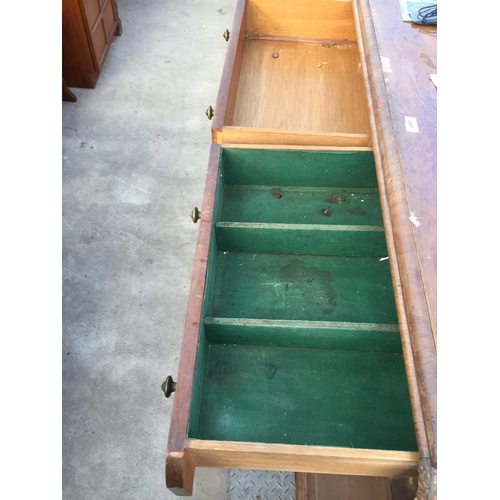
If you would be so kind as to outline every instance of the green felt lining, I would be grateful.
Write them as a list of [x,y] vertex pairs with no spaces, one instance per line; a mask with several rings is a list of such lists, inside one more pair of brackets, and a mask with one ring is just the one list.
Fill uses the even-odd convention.
[[[201,400],[203,392],[206,362],[206,358],[208,350],[208,340],[205,331],[203,322],[204,318],[208,316],[212,306],[214,292],[215,272],[217,260],[217,248],[214,228],[212,227],[210,244],[208,254],[207,269],[205,285],[201,316],[201,321],[193,381],[193,385],[190,406],[190,415],[188,421],[188,433],[197,434],[202,402]],[[220,213],[220,209],[221,205],[220,200],[216,200],[214,211]]]
[[232,318],[205,318],[205,331],[210,344],[229,344],[252,345],[274,347],[294,347],[319,349],[360,350],[378,352],[402,353],[402,349],[398,325],[387,325],[356,323],[326,322],[279,320],[263,320]]
[[188,435],[196,436],[199,432],[199,424],[202,407],[202,399],[205,383],[205,379],[206,363],[209,345],[209,342],[205,333],[203,324],[200,328],[200,332],[193,380],[192,393],[190,408],[190,414],[188,422]]
[[221,220],[237,222],[253,222],[299,224],[373,226],[383,226],[379,195],[376,189],[317,188],[303,187],[240,185],[225,185],[222,216]]
[[212,344],[208,349],[202,410],[198,434],[189,436],[197,439],[345,447],[408,451],[417,451],[402,354],[318,349],[295,349],[276,347]]
[[187,436],[196,439],[238,441],[413,451],[417,450],[389,266],[372,151],[348,152],[222,148],[206,282]]
[[223,148],[221,152],[221,171],[226,185],[233,184],[248,185],[289,186],[337,188],[378,188],[373,152],[368,151],[359,151],[339,152],[309,150],[305,151],[297,150],[267,150],[236,148]]
[[394,297],[388,261],[377,258],[355,258],[324,256],[218,252],[214,296],[211,316],[216,317],[354,322],[365,323],[396,324],[397,320]]
[[287,254],[320,255],[363,257],[384,257],[388,254],[383,226],[343,226],[331,225],[327,226],[291,224],[231,223],[222,222],[216,224],[216,233],[219,250],[234,252],[249,252]]

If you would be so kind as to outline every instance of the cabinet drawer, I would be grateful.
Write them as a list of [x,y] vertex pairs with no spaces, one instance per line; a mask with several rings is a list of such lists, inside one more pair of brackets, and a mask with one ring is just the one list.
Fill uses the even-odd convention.
[[213,142],[223,144],[273,144],[329,146],[367,146],[371,142],[368,109],[354,20],[352,2],[331,0],[300,1],[239,0],[231,33],[212,125]]
[[377,188],[373,152],[368,148],[337,148],[315,149],[213,146],[211,151],[173,411],[167,457],[167,486],[180,494],[191,493],[195,466],[228,467],[379,476],[417,475],[418,453]]

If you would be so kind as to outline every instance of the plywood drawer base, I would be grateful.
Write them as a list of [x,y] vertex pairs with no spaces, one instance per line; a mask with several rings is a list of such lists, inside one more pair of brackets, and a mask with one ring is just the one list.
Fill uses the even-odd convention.
[[351,2],[322,0],[307,3],[307,8],[302,1],[282,2],[270,2],[266,0],[239,1],[231,34],[212,126],[213,142],[221,144],[247,143],[252,144],[338,146],[353,146],[362,147],[370,145],[369,118]]

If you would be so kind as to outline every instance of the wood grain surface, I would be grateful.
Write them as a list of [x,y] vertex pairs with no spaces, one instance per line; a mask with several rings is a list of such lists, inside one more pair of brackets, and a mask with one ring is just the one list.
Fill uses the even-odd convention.
[[[213,143],[277,144],[315,146],[354,146],[365,147],[371,145],[366,96],[355,35],[352,2],[319,0],[306,6],[300,2],[270,2],[238,0],[211,127]],[[323,24],[332,25],[332,18],[342,25],[349,25],[349,34],[329,29],[320,29]],[[269,33],[256,28],[257,19],[276,19],[268,24]],[[316,22],[306,32],[300,29],[308,19]],[[290,29],[283,31],[279,27],[288,23]],[[325,16],[329,11],[334,18]]]
[[232,125],[239,127],[265,128],[306,132],[369,134],[366,94],[360,63],[359,51],[356,45],[335,45],[274,40],[246,40]]
[[369,147],[327,146],[323,146],[319,148],[315,146],[304,146],[282,145],[254,144],[226,144],[224,143],[220,145],[224,148],[235,148],[258,149],[289,150],[312,151],[310,150],[318,151],[316,150],[327,151],[373,151],[373,147]]
[[317,0],[305,2],[301,0],[249,0],[248,34],[255,34],[308,38],[340,39],[355,40],[356,33],[355,31],[352,10],[352,2],[348,0]]
[[98,76],[98,69],[93,57],[88,41],[85,22],[80,9],[80,3],[76,0],[63,0],[62,5],[62,74],[67,86],[90,88],[94,88],[96,84]]
[[[377,165],[377,172],[395,291],[418,442],[421,455],[421,477],[418,498],[432,498],[436,497],[437,441],[436,362],[437,358],[436,309],[436,108],[437,93],[429,75],[436,72],[436,28],[419,26],[401,22],[398,0],[354,0],[358,38],[369,97],[374,151]],[[417,118],[419,132],[408,132],[405,125],[405,116]]]
[[352,476],[296,473],[296,500],[414,500],[416,491],[416,480],[412,478],[399,478]]
[[382,476],[393,477],[400,476],[415,477],[417,473],[418,453],[414,452],[406,452],[341,448],[252,443],[220,441],[186,440],[186,452],[196,466],[207,467],[240,468],[259,470],[277,470],[297,472],[316,472],[330,474],[343,474],[367,476]]
[[391,500],[390,482],[388,478],[382,477],[351,476],[341,475],[313,474],[301,474],[298,479],[299,487],[297,494],[297,500]]
[[289,130],[285,131],[277,129],[267,129],[244,127],[226,126],[221,130],[212,130],[212,138],[214,143],[221,144],[247,144],[270,145],[311,146],[316,146],[322,148],[326,146],[351,147],[359,147],[359,151],[365,149],[371,145],[371,139],[369,134],[326,133],[309,133],[298,131]]
[[[212,147],[191,291],[169,439],[167,462],[167,485],[178,494],[190,494],[195,466],[252,468],[374,476],[415,475],[419,473],[419,500],[435,499],[437,492],[436,340],[437,336],[436,291],[436,90],[429,77],[436,72],[436,29],[402,22],[398,0],[354,0],[356,34],[351,37],[360,45],[328,47],[331,59],[321,58],[301,85],[293,78],[323,48],[322,44],[274,39],[245,39],[245,34],[318,39],[343,37],[323,30],[324,22],[318,22],[312,35],[311,26],[303,31],[282,29],[281,20],[271,9],[284,9],[285,3],[281,0],[271,3],[270,12],[261,0],[249,2],[239,0],[232,33],[222,79],[212,130],[215,143],[308,146],[371,146],[372,135],[383,214],[419,453],[213,441],[185,440],[200,318],[218,166],[219,146]],[[326,75],[317,79],[318,72],[334,65],[345,78],[359,75],[352,87],[340,92]],[[335,102],[336,95],[308,95],[315,89],[344,93],[340,99],[339,112],[322,114],[322,103]],[[408,132],[405,125],[406,116],[417,119],[419,133]],[[310,16],[295,12],[296,24],[308,26]],[[360,51],[361,57],[354,55],[336,60],[342,50]],[[311,8],[328,3],[352,7],[352,2],[328,2],[320,0]],[[361,132],[331,129],[356,127],[363,121],[365,129]],[[350,116],[342,106],[353,103],[356,109]],[[267,61],[266,53],[272,50],[280,57]],[[283,93],[283,81],[286,87],[296,86],[291,92]],[[298,0],[287,3],[296,11]],[[294,121],[302,110],[302,121]]]
[[222,129],[224,125],[230,125],[233,120],[234,109],[240,76],[246,30],[247,9],[245,0],[238,0],[235,13],[227,50],[222,74],[215,108],[211,126],[213,143],[218,143],[216,139],[218,131]]
[[[385,85],[390,103],[393,129],[396,140],[408,203],[408,212],[414,213],[420,224],[411,226],[417,244],[418,256],[434,338],[437,339],[437,295],[436,290],[437,248],[437,90],[429,76],[437,73],[437,26],[423,26],[400,22],[400,17],[397,0],[369,0],[377,15],[372,17],[379,47],[380,56],[389,59],[391,72],[384,72]],[[405,125],[405,116],[417,118],[419,133],[408,132]]]

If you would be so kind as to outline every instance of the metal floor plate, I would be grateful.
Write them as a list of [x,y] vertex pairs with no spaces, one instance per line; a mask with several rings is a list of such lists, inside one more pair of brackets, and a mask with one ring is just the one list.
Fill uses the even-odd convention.
[[291,472],[231,469],[229,475],[229,480],[227,500],[295,500],[296,496],[295,473]]

